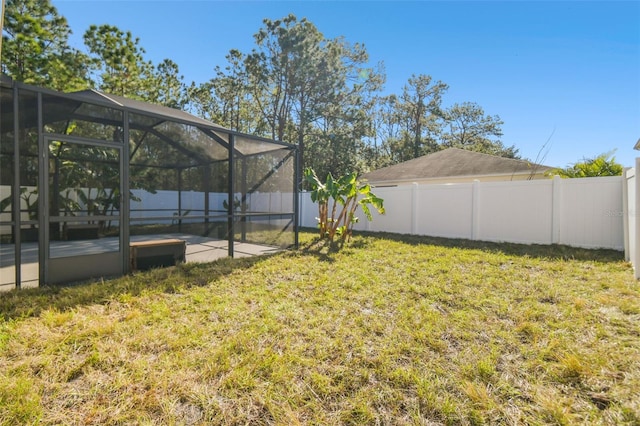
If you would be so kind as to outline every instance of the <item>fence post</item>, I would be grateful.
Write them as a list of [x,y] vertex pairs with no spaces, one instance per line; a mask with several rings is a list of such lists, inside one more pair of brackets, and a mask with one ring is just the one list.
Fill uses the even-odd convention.
[[636,279],[640,279],[640,245],[639,247],[640,239],[640,214],[638,214],[640,211],[640,158],[636,158],[635,165],[635,201],[632,212],[632,218],[635,222],[635,235],[629,237],[635,239],[635,259],[633,259],[634,269],[634,275]]
[[477,240],[479,237],[480,218],[479,217],[480,193],[479,187],[480,181],[477,179],[475,179],[472,184],[472,204],[471,221],[472,219],[471,228],[471,240]]
[[371,230],[371,225],[372,221],[366,220],[365,221],[365,231],[370,232]]
[[411,234],[416,235],[418,226],[418,218],[419,214],[418,209],[418,183],[413,181],[412,186],[411,196],[412,202],[412,211],[411,230]]
[[304,215],[304,211],[305,203],[303,197],[304,192],[303,191],[299,191],[297,195],[298,199],[298,217],[299,215],[298,222],[300,227],[305,227],[305,225],[303,221]]
[[623,231],[624,245],[625,261],[630,261],[629,232],[630,232],[629,225],[629,200],[628,175],[630,172],[631,168],[625,167],[622,174],[623,179],[622,180],[623,216]]
[[559,175],[554,175],[552,182],[552,218],[551,216],[552,226],[551,243],[556,244],[560,243],[561,227],[561,202],[562,180]]

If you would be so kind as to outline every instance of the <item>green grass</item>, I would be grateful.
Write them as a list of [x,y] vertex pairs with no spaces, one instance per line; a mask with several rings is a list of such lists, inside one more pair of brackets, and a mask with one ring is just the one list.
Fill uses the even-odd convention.
[[0,424],[389,424],[398,425],[447,424],[640,424],[640,288],[619,252],[484,243],[389,235],[358,235],[340,252],[316,243],[312,233],[301,234],[302,250],[252,259],[228,259],[205,265],[187,265],[137,274],[110,281],[0,294]]

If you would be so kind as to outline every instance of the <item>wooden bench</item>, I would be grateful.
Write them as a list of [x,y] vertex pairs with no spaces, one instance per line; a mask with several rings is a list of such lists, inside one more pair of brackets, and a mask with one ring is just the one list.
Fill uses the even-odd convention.
[[130,242],[130,263],[132,271],[148,269],[156,267],[173,266],[177,263],[185,261],[186,251],[186,241],[178,239],[165,239],[161,240],[154,240],[135,242]]

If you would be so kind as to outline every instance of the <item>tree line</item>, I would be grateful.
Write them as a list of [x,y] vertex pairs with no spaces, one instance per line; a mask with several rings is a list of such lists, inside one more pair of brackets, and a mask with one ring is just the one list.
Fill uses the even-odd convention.
[[342,37],[326,38],[310,20],[290,15],[277,20],[264,19],[262,27],[254,35],[255,44],[251,51],[230,50],[223,64],[215,67],[209,81],[186,83],[176,63],[169,58],[155,64],[145,58],[146,53],[137,37],[112,25],[92,25],[83,33],[84,51],[69,45],[70,28],[66,20],[48,0],[6,0],[2,47],[2,72],[18,81],[66,92],[93,88],[103,92],[182,109],[233,130],[297,144],[302,158],[301,169],[311,167],[321,176],[364,172],[411,159],[446,148],[455,147],[518,159],[518,150],[501,142],[503,120],[498,116],[486,114],[481,106],[470,101],[444,108],[442,102],[449,85],[426,74],[413,74],[398,94],[383,94],[385,75],[383,62],[372,66],[364,44],[350,42]]

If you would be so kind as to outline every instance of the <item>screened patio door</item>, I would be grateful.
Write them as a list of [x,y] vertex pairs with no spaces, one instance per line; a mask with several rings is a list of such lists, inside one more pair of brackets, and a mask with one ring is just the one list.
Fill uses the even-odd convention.
[[121,176],[123,165],[121,144],[77,138],[49,136],[45,138],[45,147],[44,176],[47,176],[46,193],[43,202],[46,207],[42,213],[44,229],[44,276],[46,283],[61,283],[105,276],[124,274],[123,255],[124,239],[122,229],[122,187]]

